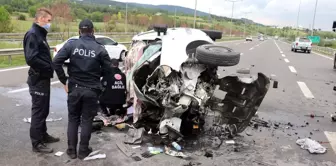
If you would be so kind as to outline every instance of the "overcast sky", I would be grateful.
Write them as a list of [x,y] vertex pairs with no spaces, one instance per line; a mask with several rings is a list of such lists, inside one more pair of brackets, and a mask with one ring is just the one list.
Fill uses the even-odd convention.
[[[233,18],[239,18],[244,17],[244,12],[251,12],[246,17],[257,22],[269,25],[288,26],[296,26],[298,12],[300,0],[243,0],[235,3]],[[324,30],[331,31],[333,21],[336,20],[336,0],[318,0],[315,23],[315,27],[316,29],[320,28]],[[224,0],[197,0],[197,9],[201,11],[207,12],[211,11],[212,15],[213,14],[224,16],[231,17],[232,3]],[[301,0],[301,10],[299,18],[299,26],[303,27],[308,28],[312,26],[314,11],[316,0]],[[128,2],[132,2],[157,5],[163,4],[168,5],[176,5],[191,8],[193,9],[195,6],[195,0],[118,0],[116,1]]]

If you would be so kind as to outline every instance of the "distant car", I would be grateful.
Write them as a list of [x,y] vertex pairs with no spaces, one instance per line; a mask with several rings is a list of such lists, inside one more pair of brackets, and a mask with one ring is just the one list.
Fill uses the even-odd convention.
[[259,39],[260,41],[264,41],[264,37],[260,37]]
[[298,37],[300,38],[296,38],[296,40],[292,43],[291,47],[291,51],[297,52],[298,50],[303,51],[309,53],[311,52],[312,46],[312,42],[309,38],[303,37]]
[[[105,36],[97,35],[95,35],[96,41],[103,45],[107,51],[111,59],[113,58],[118,59],[121,61],[122,61],[125,59],[127,51],[127,49],[124,45],[120,44],[109,37]],[[60,49],[67,43],[70,42],[74,41],[79,39],[79,36],[75,36],[73,37],[72,37],[60,44],[56,45],[56,46],[54,49],[54,53],[53,57],[55,57]],[[66,61],[64,62],[69,63],[69,59]]]
[[246,41],[252,41],[252,37],[251,36],[247,36],[249,37],[246,37]]
[[277,36],[275,36],[275,40],[278,40],[279,37]]

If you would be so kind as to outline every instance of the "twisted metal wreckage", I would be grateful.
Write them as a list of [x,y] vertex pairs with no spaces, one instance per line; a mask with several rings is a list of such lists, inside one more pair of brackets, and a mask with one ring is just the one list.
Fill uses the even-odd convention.
[[[129,98],[133,103],[135,110],[133,116],[133,125],[137,128],[143,128],[154,133],[159,133],[164,143],[167,144],[173,141],[178,141],[191,136],[199,135],[204,128],[206,122],[205,119],[210,113],[220,115],[216,117],[213,125],[223,127],[224,132],[233,136],[244,131],[257,111],[269,88],[271,79],[262,73],[254,75],[250,73],[250,69],[239,69],[235,74],[219,78],[218,71],[220,66],[224,67],[237,65],[240,60],[240,54],[227,47],[220,46],[215,44],[214,40],[218,39],[218,32],[184,28],[155,28],[155,30],[142,34],[147,35],[153,33],[157,33],[155,40],[133,40],[132,46],[128,54],[126,61],[126,73],[128,77],[128,88],[130,91]],[[227,94],[222,98],[215,96],[215,91],[221,91]],[[161,31],[165,35],[160,35]]]

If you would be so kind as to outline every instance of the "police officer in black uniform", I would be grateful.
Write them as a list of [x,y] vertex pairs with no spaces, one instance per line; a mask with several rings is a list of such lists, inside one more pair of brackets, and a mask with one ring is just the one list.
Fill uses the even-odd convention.
[[106,74],[103,78],[101,82],[104,90],[100,98],[100,105],[103,113],[108,115],[115,114],[120,116],[124,116],[126,113],[126,109],[123,108],[123,106],[126,102],[126,77],[124,73],[119,69],[119,60],[115,59],[112,59],[111,67],[111,71]]
[[[86,19],[80,22],[79,27],[80,38],[78,40],[65,44],[55,57],[53,61],[56,72],[60,81],[64,84],[65,90],[68,94],[68,129],[67,133],[68,137],[68,145],[67,154],[73,159],[77,157],[78,129],[81,121],[81,130],[79,147],[78,152],[78,158],[83,159],[89,155],[92,151],[92,147],[89,147],[89,143],[91,136],[93,118],[97,115],[97,110],[99,109],[98,96],[100,95],[102,87],[100,81],[101,75],[110,69],[111,60],[106,50],[103,46],[96,42],[94,35],[94,28],[93,24],[90,20]],[[69,77],[66,76],[62,67],[62,66],[67,59],[69,59],[68,71]]]
[[35,17],[35,21],[32,26],[30,30],[25,34],[23,44],[26,63],[30,66],[28,73],[28,78],[27,83],[29,87],[29,91],[32,98],[32,110],[30,132],[30,136],[32,143],[33,148],[31,149],[35,152],[48,153],[52,153],[53,149],[46,146],[45,143],[50,143],[57,142],[61,139],[50,136],[47,132],[46,119],[49,114],[50,102],[50,79],[53,78],[53,71],[54,73],[50,52],[50,48],[47,42],[46,38],[52,17],[51,13],[48,9],[42,8],[37,10]]

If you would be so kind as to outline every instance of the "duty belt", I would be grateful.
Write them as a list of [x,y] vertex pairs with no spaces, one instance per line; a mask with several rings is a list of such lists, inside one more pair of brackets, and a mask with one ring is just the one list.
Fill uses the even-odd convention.
[[83,86],[81,86],[77,84],[75,84],[75,88],[87,89],[91,90],[95,90],[95,89]]
[[76,88],[85,89],[86,89],[94,91],[99,92],[99,89],[91,88],[83,86],[81,86],[77,84],[76,83],[74,87]]

